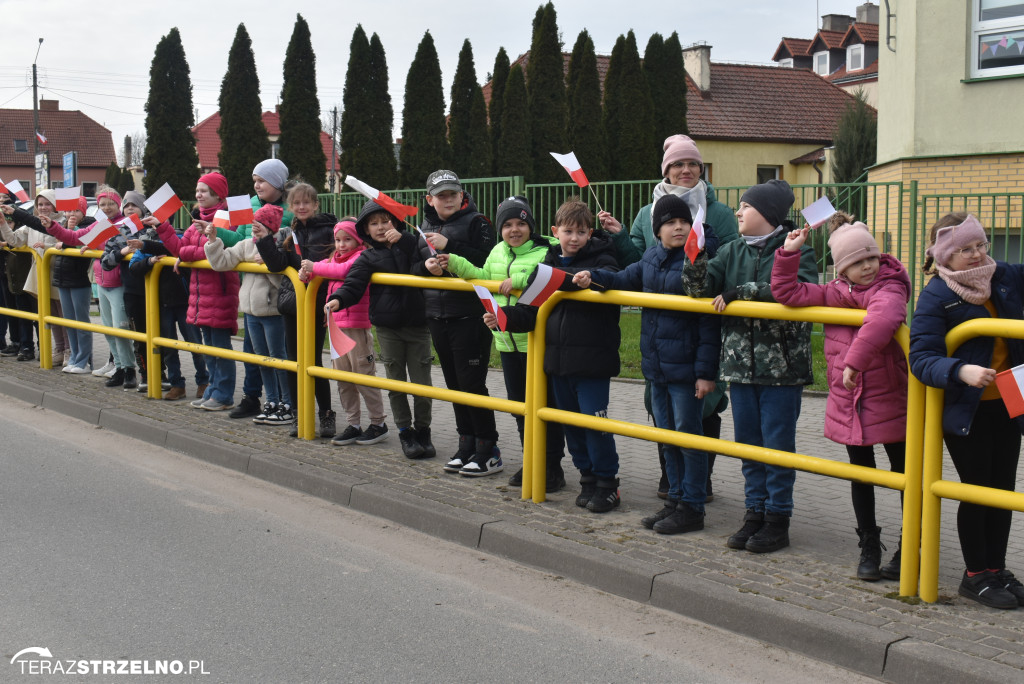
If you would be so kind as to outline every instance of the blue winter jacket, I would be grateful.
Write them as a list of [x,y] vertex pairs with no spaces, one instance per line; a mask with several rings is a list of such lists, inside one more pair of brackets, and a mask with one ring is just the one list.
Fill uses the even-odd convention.
[[[652,308],[643,308],[641,322],[641,366],[644,377],[655,384],[678,383],[692,384],[698,379],[716,381],[718,377],[718,365],[721,343],[720,316]],[[645,252],[641,260],[630,265],[621,272],[592,271],[592,281],[606,289],[640,291],[651,293],[684,295],[681,273],[684,266],[689,260],[683,248],[668,250],[658,241]]]
[[[969,304],[954,293],[942,279],[936,276],[931,279],[919,297],[911,325],[910,360],[912,373],[924,384],[945,390],[943,430],[946,434],[965,435],[969,433],[983,390],[964,384],[958,377],[960,366],[970,364],[991,367],[994,342],[993,337],[978,337],[969,340],[948,357],[944,338],[950,330],[961,323],[978,318],[991,318],[984,305]],[[991,300],[1000,318],[1024,320],[1024,266],[998,262],[992,278]],[[1024,340],[1006,337],[1010,368],[1024,363]],[[1024,433],[1024,416],[1015,420]]]

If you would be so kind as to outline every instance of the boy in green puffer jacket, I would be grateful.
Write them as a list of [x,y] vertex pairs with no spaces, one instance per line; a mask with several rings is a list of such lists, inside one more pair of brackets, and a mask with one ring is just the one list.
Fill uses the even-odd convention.
[[[490,252],[482,267],[476,267],[468,260],[456,254],[439,255],[439,260],[447,259],[446,267],[452,274],[466,279],[501,280],[502,284],[495,298],[499,306],[514,306],[518,299],[511,291],[526,288],[528,277],[544,259],[552,244],[557,244],[556,238],[538,235],[531,208],[525,197],[515,196],[506,199],[498,207],[495,220],[501,240]],[[500,354],[507,396],[512,401],[524,401],[526,387],[527,333],[511,333],[492,330],[496,346]],[[548,471],[546,492],[559,491],[566,485],[560,464],[563,453],[564,438],[560,423],[549,423],[547,434]],[[457,472],[464,464],[458,455],[444,466],[447,472]],[[515,416],[522,445],[525,418]],[[514,486],[522,486],[522,470],[508,481]]]

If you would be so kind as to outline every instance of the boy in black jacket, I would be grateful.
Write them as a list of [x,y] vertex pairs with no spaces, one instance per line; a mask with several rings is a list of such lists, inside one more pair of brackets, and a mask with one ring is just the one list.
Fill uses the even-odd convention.
[[[559,409],[607,418],[611,377],[618,375],[620,368],[619,352],[620,336],[618,305],[600,305],[566,300],[555,307],[547,323],[543,370],[551,379],[555,406]],[[593,232],[594,216],[586,204],[571,197],[557,210],[552,231],[560,243],[551,247],[543,263],[572,274],[582,270],[619,271],[610,235],[603,231]],[[608,512],[619,505],[618,456],[612,434],[564,425],[565,439],[575,467],[580,471],[581,492],[575,504],[597,513]],[[512,307],[501,307],[507,317],[508,332],[524,332],[534,329],[538,310],[533,306],[518,304]],[[568,277],[560,289],[579,290]],[[497,324],[492,314],[485,314],[484,321],[491,328]]]
[[[327,300],[324,309],[326,315],[358,303],[369,286],[370,290],[369,320],[375,327],[387,378],[432,386],[431,375],[432,356],[429,332],[427,328],[422,290],[418,288],[370,283],[373,273],[389,273],[408,274],[422,260],[418,248],[418,240],[409,231],[402,229],[400,220],[371,200],[361,208],[356,224],[357,233],[369,246],[353,263],[341,287]],[[389,391],[388,395],[393,417],[399,430],[399,436],[404,455],[411,459],[431,458],[436,452],[430,440],[432,399],[415,395],[411,413],[406,392]],[[440,275],[442,269],[432,257],[424,266],[435,275]]]

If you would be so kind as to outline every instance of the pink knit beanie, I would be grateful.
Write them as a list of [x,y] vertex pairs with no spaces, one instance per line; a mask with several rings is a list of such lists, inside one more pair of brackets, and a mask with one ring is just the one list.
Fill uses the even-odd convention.
[[689,136],[679,134],[668,137],[664,142],[664,154],[662,162],[662,176],[667,178],[667,172],[668,168],[672,163],[683,160],[695,160],[699,163],[703,163],[701,155],[695,143]]
[[363,240],[358,233],[355,222],[348,220],[344,220],[337,223],[334,228],[334,234],[336,238],[340,230],[343,231],[349,235],[359,243],[362,244]]
[[839,276],[850,266],[863,259],[871,257],[880,257],[881,252],[867,225],[861,222],[843,224],[832,233],[827,242],[832,253],[836,272]]
[[941,228],[937,231],[934,244],[927,249],[926,255],[931,257],[940,265],[944,267],[948,266],[954,252],[976,243],[987,241],[988,237],[984,228],[973,215],[968,215],[961,224]]

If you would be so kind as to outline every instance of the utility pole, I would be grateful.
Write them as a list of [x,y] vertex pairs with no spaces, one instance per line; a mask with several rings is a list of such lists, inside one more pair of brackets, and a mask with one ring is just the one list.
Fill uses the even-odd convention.
[[337,116],[337,105],[332,110],[332,141],[331,164],[331,170],[329,184],[329,188],[332,195],[335,191],[336,183],[336,167],[335,158],[337,146],[337,137],[338,133],[337,129],[338,125]]
[[[37,64],[39,52],[44,39],[39,37],[38,42],[37,52],[32,65],[33,93],[33,110],[34,128],[33,135],[34,147],[33,160],[35,165],[39,152],[39,138],[38,140],[39,126],[38,95],[37,72]],[[33,194],[37,188],[33,186]],[[45,169],[48,175],[49,169]]]

